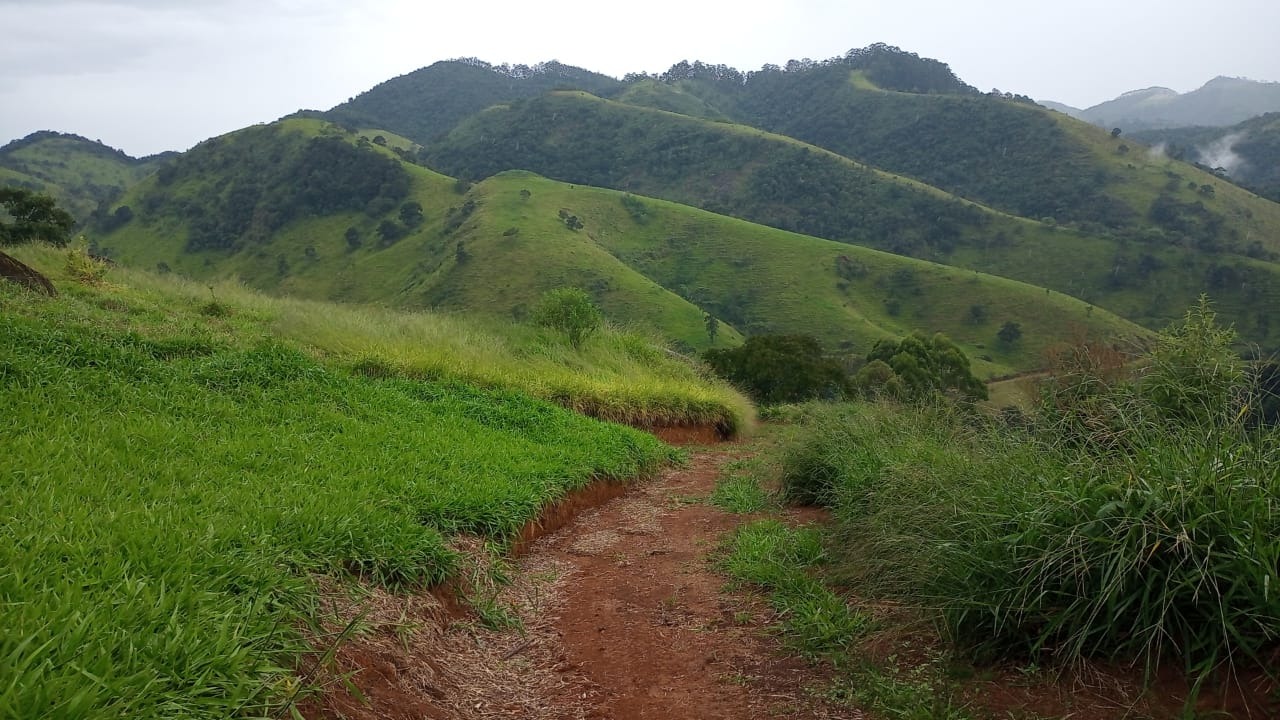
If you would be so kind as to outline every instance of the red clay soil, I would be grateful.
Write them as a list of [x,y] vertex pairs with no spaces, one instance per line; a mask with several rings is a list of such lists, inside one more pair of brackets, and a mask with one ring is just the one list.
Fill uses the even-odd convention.
[[[688,467],[672,469],[611,501],[612,485],[600,488],[601,496],[572,502],[546,515],[547,524],[559,524],[590,499],[610,501],[584,513],[557,532],[532,543],[510,571],[513,583],[496,599],[516,612],[523,629],[491,630],[455,617],[433,596],[393,597],[375,590],[365,599],[334,598],[333,618],[347,617],[362,607],[369,631],[342,646],[327,674],[327,691],[300,706],[305,716],[359,720],[425,718],[589,718],[699,720],[764,717],[816,718],[853,717],[847,710],[834,715],[813,701],[805,689],[820,671],[778,650],[777,641],[762,630],[774,618],[764,605],[723,593],[724,578],[714,572],[707,559],[724,533],[744,520],[699,502],[713,490],[721,464],[741,455],[733,446],[693,453]],[[359,690],[360,698],[341,681],[342,673]]]
[[774,641],[761,635],[761,609],[749,612],[722,592],[725,580],[711,570],[706,557],[724,534],[743,520],[703,503],[685,502],[706,497],[712,491],[722,463],[735,456],[731,453],[703,452],[694,454],[689,467],[667,473],[660,480],[586,515],[571,529],[536,546],[532,554],[551,557],[565,564],[572,578],[564,590],[564,607],[555,620],[567,661],[584,672],[597,690],[593,717],[627,720],[687,718],[709,720],[778,716],[793,717],[828,717],[808,701],[804,689],[815,671],[802,661],[776,654]]

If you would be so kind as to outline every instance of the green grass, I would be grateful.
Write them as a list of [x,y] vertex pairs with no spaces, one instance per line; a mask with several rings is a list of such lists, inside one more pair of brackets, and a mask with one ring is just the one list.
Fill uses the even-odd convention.
[[682,115],[718,121],[726,121],[727,117],[706,101],[673,85],[651,80],[646,80],[630,84],[625,91],[616,98],[618,102],[674,112]]
[[844,600],[807,572],[808,568],[822,562],[825,556],[819,531],[809,528],[791,528],[777,520],[767,519],[741,526],[726,540],[727,556],[721,561],[724,572],[737,581],[758,586],[768,592],[769,601],[781,618],[782,631],[787,642],[805,656],[838,658],[867,630],[868,618],[851,610]]
[[852,670],[835,681],[824,693],[826,698],[836,703],[852,705],[885,720],[969,720],[974,716],[965,705],[954,696],[955,692],[936,663],[924,663],[906,670],[893,667],[878,667],[870,665]]
[[1092,657],[1144,664],[1150,672],[1165,662],[1181,666],[1194,683],[1202,682],[1231,662],[1246,666],[1260,662],[1280,643],[1280,577],[1280,465],[1274,431],[1252,431],[1236,421],[1212,428],[1196,424],[1183,428],[1153,419],[1134,421],[1136,406],[1125,411],[1129,424],[1112,430],[1124,445],[1110,450],[1072,444],[1053,427],[1034,435],[942,408],[864,405],[815,409],[782,454],[784,488],[790,497],[827,504],[836,516],[833,572],[873,597],[887,598],[929,611],[955,647],[980,660],[1012,658],[1061,663]]
[[[698,366],[667,352],[648,332],[609,328],[587,341],[578,353],[565,340],[549,331],[492,318],[435,313],[414,313],[370,306],[276,297],[254,292],[235,282],[218,282],[211,286],[176,277],[116,268],[109,279],[126,285],[114,292],[120,300],[166,317],[169,305],[179,312],[194,312],[215,300],[229,309],[231,322],[253,336],[279,338],[300,344],[332,362],[374,374],[457,381],[495,389],[516,390],[595,417],[637,425],[717,425],[729,433],[749,432],[755,418],[751,402],[722,382],[711,378]],[[63,261],[60,252],[21,247],[17,256],[56,276]]]
[[[274,328],[284,314],[268,300],[229,291],[214,299],[192,287],[121,270],[96,289],[79,286],[51,271],[63,294],[51,300],[0,284],[0,447],[0,628],[0,716],[79,718],[260,717],[282,711],[299,683],[293,674],[318,608],[316,575],[352,576],[397,590],[436,585],[456,572],[459,563],[445,543],[451,533],[477,533],[506,543],[547,504],[595,479],[622,481],[651,472],[673,454],[650,435],[583,417],[509,389],[481,389],[452,378],[420,379],[355,375],[336,357],[322,357]],[[58,253],[30,250],[19,254],[45,268]]]
[[773,505],[773,500],[768,492],[763,489],[755,473],[732,467],[726,469],[718,480],[712,493],[708,499],[710,503],[726,511],[738,514],[744,514],[762,511]]
[[[672,203],[554,181],[523,172],[500,173],[460,195],[453,180],[416,166],[405,166],[413,178],[412,198],[422,204],[426,221],[409,236],[388,247],[380,247],[373,232],[378,220],[359,213],[342,213],[294,222],[271,237],[269,244],[249,244],[237,253],[185,253],[186,227],[181,217],[143,216],[98,242],[127,265],[153,269],[161,263],[177,273],[196,278],[235,278],[269,292],[318,299],[479,312],[503,318],[525,317],[544,291],[574,285],[590,292],[610,321],[698,349],[712,345],[703,317],[708,312],[721,322],[715,346],[737,345],[744,333],[810,333],[822,339],[831,350],[862,354],[877,340],[918,331],[948,333],[975,359],[980,376],[1039,366],[1044,348],[1062,337],[1067,324],[1078,324],[1102,336],[1141,335],[1143,331],[1081,301],[1009,280],[790,233]],[[176,183],[162,192],[192,198],[211,191],[217,175],[203,175]],[[319,120],[293,120],[283,123],[282,141],[300,141],[327,130]],[[1022,324],[1024,339],[1010,347],[996,341],[996,331],[1006,319]],[[139,185],[126,199],[136,209],[161,190],[152,179]],[[342,236],[348,227],[357,227],[366,241],[352,251]],[[452,231],[450,214],[473,202],[475,211]],[[982,305],[989,311],[983,324],[969,321],[971,306]],[[576,215],[585,226],[578,230],[568,228],[559,213]],[[234,163],[234,134],[220,146]]]

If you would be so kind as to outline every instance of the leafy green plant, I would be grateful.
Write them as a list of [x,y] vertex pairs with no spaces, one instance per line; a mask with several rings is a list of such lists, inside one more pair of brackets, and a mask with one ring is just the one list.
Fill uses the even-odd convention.
[[810,410],[802,430],[783,449],[784,487],[793,498],[826,503],[835,513],[840,568],[868,591],[933,609],[942,628],[956,646],[980,658],[1018,658],[1063,663],[1098,657],[1142,664],[1151,672],[1164,663],[1179,663],[1197,685],[1230,664],[1261,664],[1280,641],[1280,441],[1277,430],[1248,422],[1249,378],[1230,351],[1230,334],[1217,327],[1203,303],[1160,338],[1143,374],[1135,381],[1089,382],[1055,398],[1111,409],[1077,416],[1106,418],[1112,442],[1079,442],[1079,424],[1061,424],[1061,407],[1026,429],[959,413],[945,406],[868,405],[855,408]]
[[598,331],[603,323],[603,316],[588,294],[579,288],[566,287],[551,290],[544,294],[533,312],[533,319],[536,324],[562,332],[567,338],[574,349],[580,349],[585,340]]

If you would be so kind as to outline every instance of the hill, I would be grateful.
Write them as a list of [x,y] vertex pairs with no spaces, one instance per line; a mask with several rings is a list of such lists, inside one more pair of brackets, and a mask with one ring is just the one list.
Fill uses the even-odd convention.
[[[1142,334],[1133,326],[1077,300],[1015,282],[764,227],[669,202],[549,180],[527,173],[501,172],[471,187],[403,161],[387,150],[315,120],[291,120],[272,126],[248,129],[195,148],[165,173],[140,184],[124,198],[136,209],[133,220],[97,241],[125,264],[166,269],[194,277],[237,277],[258,288],[307,297],[477,311],[508,318],[522,318],[543,291],[568,284],[588,289],[612,322],[644,327],[686,347],[703,348],[713,343],[706,330],[706,313],[720,322],[716,345],[736,344],[742,333],[809,333],[821,338],[830,350],[864,353],[875,340],[916,330],[947,332],[977,358],[983,374],[1002,374],[1038,365],[1041,350],[1061,336],[1062,322],[1076,322],[1106,336]],[[291,197],[253,187],[248,179],[262,179],[256,159],[274,155],[273,167],[284,173],[307,172],[312,163],[297,160],[338,142],[390,178],[403,172],[406,190],[377,215],[377,196],[323,212],[301,213]],[[245,223],[207,230],[203,222],[231,196],[238,197]],[[996,332],[1006,320],[1021,324],[1024,338],[1011,346],[996,342]],[[403,228],[399,208],[416,202],[423,218],[411,228]],[[275,183],[320,191],[308,178],[289,175]],[[387,223],[399,226],[403,236],[385,236],[377,230]],[[254,224],[254,218],[277,218],[278,224]]]
[[449,173],[478,178],[510,168],[523,168],[567,182],[623,189],[691,205],[776,227],[999,275],[1070,294],[1154,329],[1168,324],[1202,292],[1209,291],[1250,340],[1274,348],[1278,337],[1256,305],[1265,298],[1280,298],[1280,270],[1273,261],[1280,246],[1270,229],[1280,227],[1280,207],[1186,164],[1132,150],[1100,128],[1028,106],[1014,109],[1049,121],[1063,144],[1074,148],[1081,166],[1106,168],[1117,174],[1108,192],[1111,207],[1129,209],[1136,218],[1123,234],[1085,223],[1066,229],[1053,219],[1038,222],[999,212],[912,180],[863,165],[829,151],[745,126],[707,121],[570,92],[563,92],[493,108],[472,118],[423,152],[424,162]]
[[1280,112],[1274,112],[1247,120],[1231,127],[1197,127],[1142,131],[1134,134],[1134,138],[1155,147],[1172,157],[1185,160],[1229,177],[1238,184],[1276,202],[1280,202]]
[[538,95],[555,89],[582,89],[598,94],[608,94],[622,90],[622,84],[613,78],[553,61],[533,65],[495,66],[474,58],[438,62],[387,81],[323,113],[305,112],[304,116],[318,116],[349,127],[375,127],[391,131],[423,144],[448,131],[464,118],[495,104]]
[[1109,128],[1117,126],[1129,131],[1197,126],[1230,126],[1265,113],[1280,112],[1280,83],[1255,81],[1242,78],[1217,77],[1196,90],[1181,94],[1167,88],[1153,88],[1132,91],[1112,100],[1081,110],[1079,117],[1089,122]]
[[1082,109],[1053,101],[1041,100],[1037,103],[1049,109],[1065,114],[1071,117],[1079,118]]
[[[362,630],[334,616],[334,597],[367,598],[370,591],[420,592],[450,583],[449,596],[487,611],[478,565],[533,530],[543,510],[590,486],[599,494],[658,470],[677,456],[650,434],[587,418],[528,395],[566,377],[587,378],[613,390],[614,410],[644,414],[626,388],[657,389],[661,404],[689,420],[699,397],[750,408],[742,398],[632,336],[608,333],[581,353],[563,351],[564,342],[519,328],[267,298],[230,286],[204,287],[117,267],[104,284],[82,285],[63,272],[64,252],[24,246],[17,255],[47,273],[62,291],[52,299],[0,281],[0,400],[8,421],[0,425],[0,503],[5,507],[0,649],[5,675],[0,704],[10,718],[172,718],[283,717],[314,680],[315,657]],[[490,372],[498,382],[481,388],[442,368],[401,363],[443,351],[470,374]]]
[[18,185],[53,195],[79,221],[86,222],[100,204],[108,204],[119,198],[126,189],[155,170],[170,154],[138,159],[96,141],[75,135],[42,131],[11,142],[0,148],[0,183]]

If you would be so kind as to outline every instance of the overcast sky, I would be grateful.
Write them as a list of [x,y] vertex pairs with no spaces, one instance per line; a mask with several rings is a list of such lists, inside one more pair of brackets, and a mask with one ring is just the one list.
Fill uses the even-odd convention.
[[985,91],[994,88],[1085,107],[1134,89],[1160,85],[1186,92],[1221,74],[1280,81],[1280,3],[1275,0],[1078,0],[1051,2],[1032,0],[895,0],[876,2],[830,0],[707,2],[672,0],[614,3],[597,0],[427,2],[417,0],[0,0],[0,144],[42,128],[77,133],[137,155],[188,148],[203,139],[305,108],[326,109],[382,81],[443,59],[471,55],[496,63],[532,63],[552,59],[620,77],[630,71],[660,72],[681,59],[729,64],[745,71],[794,58],[822,59],[879,41],[949,63],[961,78]]

